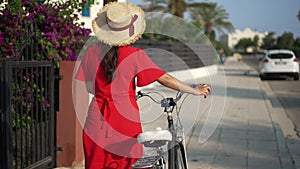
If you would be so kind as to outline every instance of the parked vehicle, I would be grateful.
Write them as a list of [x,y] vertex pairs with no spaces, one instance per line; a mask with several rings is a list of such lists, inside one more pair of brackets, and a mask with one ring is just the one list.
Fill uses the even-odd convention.
[[296,80],[299,80],[299,61],[295,55],[291,50],[270,50],[266,52],[266,54],[260,59],[259,68],[259,75],[262,80],[265,80],[268,76],[272,76],[277,77],[282,75],[287,76],[293,77],[295,81]]

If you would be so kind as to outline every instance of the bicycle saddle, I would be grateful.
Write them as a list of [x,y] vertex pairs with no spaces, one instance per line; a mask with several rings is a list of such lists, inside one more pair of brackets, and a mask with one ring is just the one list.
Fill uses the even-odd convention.
[[139,143],[142,144],[147,147],[160,147],[166,144],[166,142],[171,141],[172,139],[172,134],[167,130],[163,130],[160,128],[156,128],[155,130],[151,131],[147,131],[140,134],[139,134],[137,138]]

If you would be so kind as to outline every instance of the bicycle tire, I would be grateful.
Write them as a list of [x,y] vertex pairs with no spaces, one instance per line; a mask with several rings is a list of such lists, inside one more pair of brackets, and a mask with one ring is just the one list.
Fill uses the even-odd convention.
[[183,144],[179,143],[178,147],[176,148],[175,155],[175,169],[188,169],[188,165],[186,155],[185,149]]

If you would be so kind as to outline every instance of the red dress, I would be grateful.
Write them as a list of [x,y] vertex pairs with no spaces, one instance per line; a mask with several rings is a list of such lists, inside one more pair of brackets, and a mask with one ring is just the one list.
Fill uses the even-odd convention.
[[135,100],[136,90],[136,85],[140,87],[145,86],[155,81],[166,72],[156,66],[143,50],[127,46],[120,47],[115,77],[112,83],[108,84],[107,79],[104,75],[103,70],[100,64],[99,54],[102,49],[96,45],[88,48],[82,61],[77,74],[76,79],[86,81],[94,81],[94,87],[95,95],[89,107],[89,111],[85,123],[83,133],[83,139],[85,158],[85,164],[87,169],[128,169],[137,159],[143,155],[142,145],[138,144],[136,138],[138,134],[142,132],[138,107]]

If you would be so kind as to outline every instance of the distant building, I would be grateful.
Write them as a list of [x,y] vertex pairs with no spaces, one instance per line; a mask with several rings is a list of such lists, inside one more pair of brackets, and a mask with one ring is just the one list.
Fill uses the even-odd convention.
[[246,28],[246,29],[242,31],[237,29],[233,32],[226,35],[224,35],[219,39],[223,42],[228,45],[229,48],[233,49],[235,45],[239,42],[240,39],[245,38],[249,38],[253,40],[254,37],[257,36],[259,37],[259,45],[263,44],[262,43],[262,39],[269,34],[266,32],[262,33],[254,31],[249,28]]

